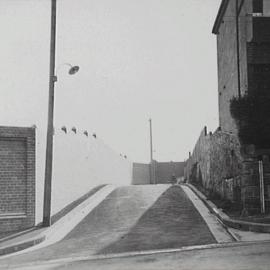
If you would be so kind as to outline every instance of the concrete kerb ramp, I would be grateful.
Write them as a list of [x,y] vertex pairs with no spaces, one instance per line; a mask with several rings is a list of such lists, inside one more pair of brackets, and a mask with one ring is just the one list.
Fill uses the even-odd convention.
[[227,226],[235,229],[253,232],[262,233],[270,233],[270,224],[257,223],[253,222],[244,221],[240,220],[232,219],[230,217],[220,210],[219,210],[217,206],[206,198],[206,196],[196,189],[193,185],[189,184],[185,184],[191,188],[198,197],[202,200],[209,210],[219,218],[221,222]]
[[68,213],[56,222],[50,227],[46,228],[42,228],[38,230],[30,232],[8,241],[8,240],[0,244],[0,259],[6,258],[10,256],[22,254],[28,252],[51,245],[61,240],[87,215],[99,204],[117,187],[112,185],[107,185],[98,191],[79,205],[73,209]]

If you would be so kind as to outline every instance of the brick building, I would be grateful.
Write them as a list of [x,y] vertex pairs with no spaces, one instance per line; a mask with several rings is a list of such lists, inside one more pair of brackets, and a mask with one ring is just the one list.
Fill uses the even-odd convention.
[[[185,163],[183,162],[172,162],[174,161],[166,162],[158,162],[154,160],[153,162],[149,164],[137,163],[133,163],[132,184],[136,185],[153,184],[166,184],[171,182],[172,176],[174,176],[178,179],[182,178],[184,175],[184,167]],[[151,174],[151,168],[152,170],[152,177]]]
[[1,126],[0,129],[0,232],[2,233],[21,230],[35,226],[35,128],[15,127],[5,127]]

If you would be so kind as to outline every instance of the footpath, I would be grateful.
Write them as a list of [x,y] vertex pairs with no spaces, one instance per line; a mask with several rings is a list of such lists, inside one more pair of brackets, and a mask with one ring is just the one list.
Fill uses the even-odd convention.
[[202,200],[211,213],[215,215],[223,225],[227,227],[228,231],[235,236],[238,241],[251,241],[270,240],[270,224],[245,221],[231,218],[226,214],[211,201],[201,192],[197,188],[190,184],[184,184],[187,186]]
[[15,234],[10,235],[4,238],[0,239],[0,256],[7,255],[11,253],[17,252],[17,254],[24,252],[24,248],[28,250],[32,248],[37,248],[34,246],[44,247],[59,241],[65,237],[67,233],[71,231],[74,227],[82,221],[89,213],[115,189],[115,186],[110,185],[106,185],[100,189],[95,193],[80,204],[67,213],[61,218],[49,227],[37,227]]

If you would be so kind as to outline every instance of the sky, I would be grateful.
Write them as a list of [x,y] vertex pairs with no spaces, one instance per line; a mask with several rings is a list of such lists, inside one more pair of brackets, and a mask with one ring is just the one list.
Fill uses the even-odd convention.
[[[215,130],[218,125],[216,38],[211,32],[218,9],[221,0],[75,0],[57,0],[57,30],[56,71],[58,80],[55,86],[55,127],[74,127],[94,133],[117,152],[127,156],[131,161],[142,162],[149,162],[150,156],[149,131],[149,118],[152,118],[154,158],[159,161],[182,161],[188,157],[188,152],[192,150],[203,127],[207,126],[209,130]],[[38,141],[45,144],[48,100],[50,21],[50,0],[0,0],[0,31],[1,35],[0,52],[0,125],[23,126],[36,125],[41,132]],[[64,63],[81,66],[79,72],[73,76],[68,75],[68,67]]]

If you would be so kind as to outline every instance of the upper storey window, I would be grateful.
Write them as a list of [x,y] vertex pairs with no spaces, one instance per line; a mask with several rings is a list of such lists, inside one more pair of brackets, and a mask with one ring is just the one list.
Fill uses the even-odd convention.
[[260,13],[267,16],[270,16],[270,1],[268,0],[253,0],[253,13]]
[[261,0],[253,0],[253,13],[263,13],[263,2],[265,1]]

